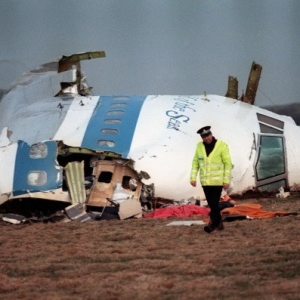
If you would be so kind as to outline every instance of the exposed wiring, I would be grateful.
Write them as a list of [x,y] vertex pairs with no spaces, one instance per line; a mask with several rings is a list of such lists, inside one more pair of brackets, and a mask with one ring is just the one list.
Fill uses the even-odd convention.
[[259,90],[260,92],[272,105],[277,106],[281,106],[275,103],[262,91],[258,88],[258,92]]

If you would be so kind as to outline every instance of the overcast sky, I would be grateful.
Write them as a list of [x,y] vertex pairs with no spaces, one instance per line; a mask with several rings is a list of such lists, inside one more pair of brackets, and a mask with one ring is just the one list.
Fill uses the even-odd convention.
[[0,88],[7,88],[13,79],[26,70],[65,55],[86,51],[105,50],[107,58],[84,62],[83,67],[95,95],[120,94],[201,94],[205,91],[210,94],[226,95],[229,74],[239,79],[239,96],[246,87],[250,69],[253,61],[262,65],[263,69],[256,100],[256,105],[261,106],[300,102],[300,0],[294,0],[63,0],[0,0]]

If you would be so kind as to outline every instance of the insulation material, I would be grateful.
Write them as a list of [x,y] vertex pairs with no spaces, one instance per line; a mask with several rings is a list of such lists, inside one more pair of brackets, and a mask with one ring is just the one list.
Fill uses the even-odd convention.
[[67,182],[73,205],[75,203],[84,203],[86,198],[86,193],[84,183],[84,163],[83,161],[79,162],[69,162],[65,168]]

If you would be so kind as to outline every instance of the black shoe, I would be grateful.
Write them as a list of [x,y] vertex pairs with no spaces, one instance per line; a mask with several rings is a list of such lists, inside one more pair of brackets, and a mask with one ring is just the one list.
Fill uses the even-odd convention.
[[204,227],[204,230],[206,233],[210,233],[214,231],[214,228],[210,225],[208,225]]
[[217,225],[217,230],[224,230],[224,226],[222,221],[221,220],[218,226]]

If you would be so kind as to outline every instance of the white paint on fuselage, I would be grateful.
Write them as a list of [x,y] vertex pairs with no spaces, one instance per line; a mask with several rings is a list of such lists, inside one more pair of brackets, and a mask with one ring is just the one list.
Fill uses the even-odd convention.
[[[1,176],[0,185],[0,195],[7,194],[9,197],[9,195],[13,190],[14,173],[15,167],[15,162],[18,145],[18,143],[13,143],[8,146],[4,147],[0,147],[0,172]],[[1,205],[1,201],[0,199],[0,203]]]
[[93,113],[95,108],[98,103],[99,97],[92,96],[94,97],[76,97],[72,102],[64,119],[55,135],[53,139],[57,141],[63,141],[67,145],[75,147],[80,147],[85,134],[90,119]]
[[[216,139],[220,139],[226,142],[229,147],[234,167],[232,173],[233,193],[240,193],[255,186],[254,167],[257,149],[253,149],[253,141],[257,142],[257,135],[260,131],[256,112],[282,120],[286,123],[285,134],[288,140],[287,146],[289,162],[294,161],[291,166],[290,162],[288,167],[293,168],[295,161],[290,155],[292,151],[290,146],[297,136],[292,137],[297,132],[299,137],[299,129],[291,118],[278,115],[264,109],[229,98],[212,95],[205,96],[180,96],[192,104],[181,110],[174,108],[176,103],[181,102],[177,96],[148,96],[140,113],[129,155],[135,162],[136,170],[146,170],[152,177],[144,183],[155,183],[156,196],[179,200],[191,197],[198,197],[203,198],[203,192],[198,180],[197,188],[192,187],[189,182],[191,166],[197,143],[201,141],[200,136],[196,133],[199,128],[208,125],[212,126],[211,130]],[[178,130],[168,128],[169,117],[166,113],[172,111],[172,115],[178,117]],[[294,172],[289,169],[289,175],[293,176],[288,179],[293,181]],[[300,154],[299,145],[296,150]]]

